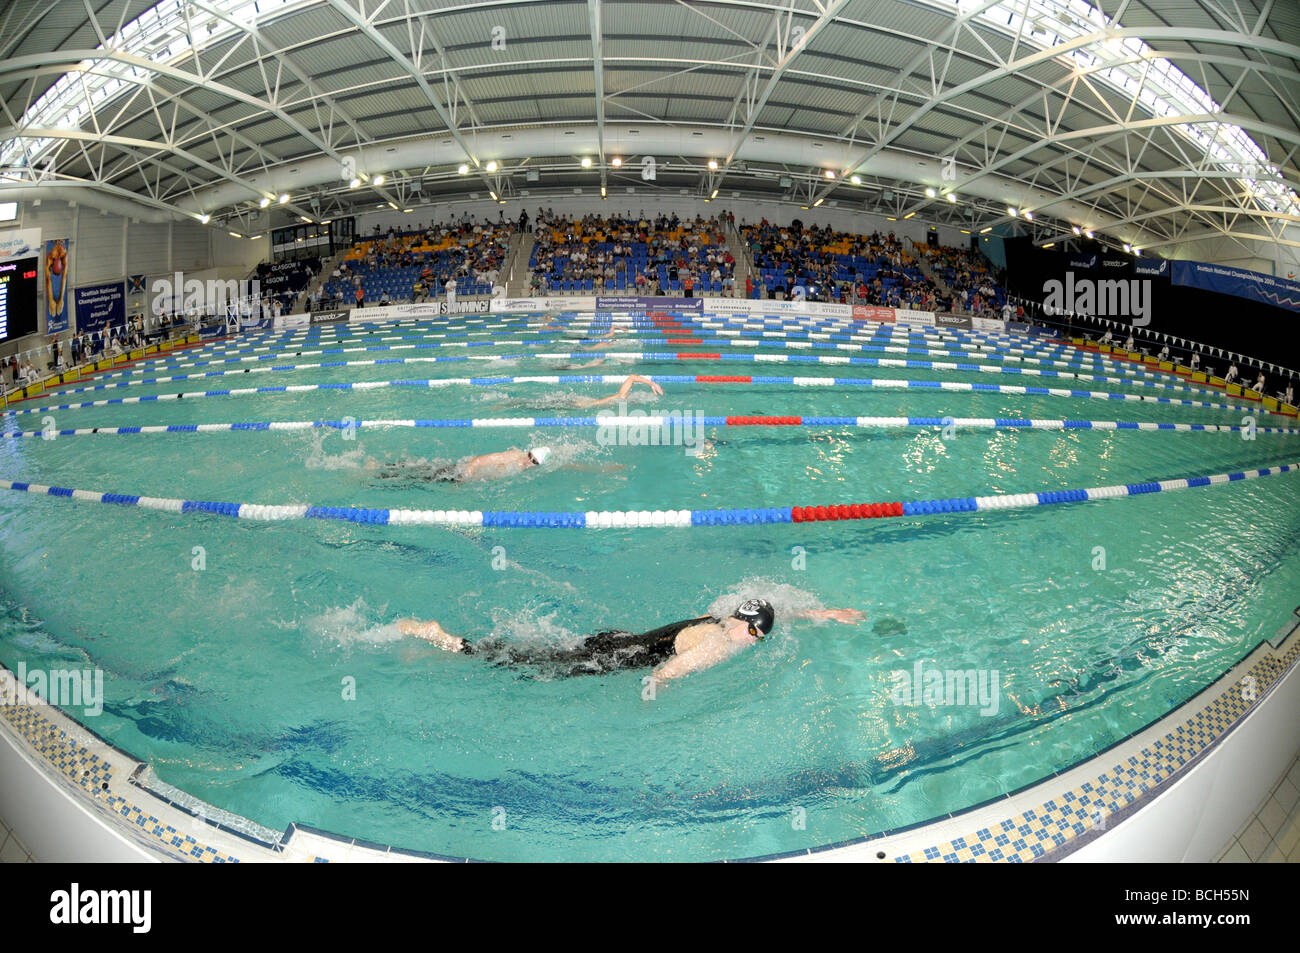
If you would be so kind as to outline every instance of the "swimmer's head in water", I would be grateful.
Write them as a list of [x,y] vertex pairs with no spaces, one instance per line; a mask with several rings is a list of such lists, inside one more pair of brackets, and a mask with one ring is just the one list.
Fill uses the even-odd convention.
[[760,599],[745,600],[731,617],[748,623],[750,635],[761,640],[770,632],[774,624],[774,610],[770,603]]
[[536,465],[540,466],[544,464],[552,451],[546,447],[536,447],[529,450],[529,456]]

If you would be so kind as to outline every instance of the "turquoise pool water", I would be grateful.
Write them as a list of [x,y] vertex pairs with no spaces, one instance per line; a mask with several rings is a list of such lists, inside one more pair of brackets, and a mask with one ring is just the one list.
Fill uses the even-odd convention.
[[[363,839],[450,855],[502,860],[738,858],[816,847],[945,815],[1033,782],[1122,738],[1197,692],[1281,623],[1300,591],[1298,474],[1222,486],[1014,512],[820,524],[594,531],[377,527],[309,521],[266,523],[84,504],[0,490],[0,661],[10,668],[103,668],[105,713],[78,719],[185,791],[277,830],[294,821]],[[0,479],[184,499],[430,509],[631,510],[906,500],[1086,487],[1222,472],[1300,460],[1297,437],[1165,432],[961,431],[735,427],[712,429],[698,457],[671,446],[602,446],[594,430],[398,429],[335,431],[62,437],[0,441]],[[768,643],[644,698],[640,672],[551,681],[439,652],[396,633],[397,617],[437,618],[452,633],[559,644],[605,628],[645,629],[710,610],[725,613],[752,594],[774,602],[779,623]],[[56,428],[280,420],[587,415],[573,400],[612,393],[612,385],[516,384],[211,398],[50,412]],[[1029,417],[1241,423],[1241,412],[1141,403],[1012,395],[729,384],[666,384],[663,398],[635,390],[632,409],[713,414]],[[499,374],[571,373],[527,345],[515,361],[470,369],[460,363],[336,368],[128,388],[107,397],[222,387]],[[785,374],[1035,384],[1151,394],[1135,385],[1059,384],[1006,375],[848,366],[728,365],[669,361],[591,367],[589,374]],[[468,486],[379,479],[372,464],[442,460],[539,442],[555,448],[551,463],[509,482]],[[894,705],[894,672],[924,669],[997,671],[997,708]],[[856,607],[868,616],[860,626],[797,620],[798,609]],[[40,429],[45,415],[24,415],[20,429]],[[783,354],[779,341],[746,352]],[[1261,414],[1260,426],[1292,425]]]

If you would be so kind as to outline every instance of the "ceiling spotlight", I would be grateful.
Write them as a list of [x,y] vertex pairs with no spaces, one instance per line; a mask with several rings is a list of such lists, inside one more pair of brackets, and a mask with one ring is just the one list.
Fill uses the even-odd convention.
[[1014,207],[1008,206],[1006,211],[1009,216],[1015,218],[1018,214],[1018,210]]
[[980,230],[979,234],[983,235],[993,230],[991,225]]
[[592,164],[591,158],[585,156],[581,158],[580,164],[582,168],[590,168]]
[[1081,228],[1077,226],[1072,226],[1072,231],[1075,236],[1081,236],[1082,232]]
[[602,199],[606,198],[607,191],[605,186],[603,184],[601,187],[601,195]]
[[493,160],[489,160],[486,164],[485,168],[488,173],[495,173],[498,168],[498,164]]
[[259,239],[263,237],[261,233],[256,235],[248,236],[250,240],[255,240]]
[[709,159],[707,163],[708,170],[717,170],[718,166],[718,163],[716,159]]
[[824,171],[824,177],[829,180],[834,180],[836,177],[836,173],[832,170],[828,169]]
[[355,177],[350,180],[348,184],[350,189],[355,189],[359,187],[361,183],[361,179]]
[[260,208],[265,208],[269,206],[271,199],[264,196],[259,200],[258,204]]
[[1127,253],[1132,251],[1132,247],[1130,243],[1123,243],[1123,250]]
[[386,177],[382,174],[378,174],[380,175],[375,176],[372,183],[376,186],[381,186],[385,183]]
[[715,188],[712,192],[710,196],[710,200],[716,199],[719,193],[719,190]]
[[1141,247],[1133,247],[1133,253],[1136,255],[1141,255],[1142,251]]
[[850,180],[853,185],[861,185],[861,177],[855,174],[851,176]]
[[309,217],[305,216],[300,216],[300,220],[307,223],[311,223],[312,220]]
[[818,207],[822,205],[825,200],[823,196],[814,202],[814,207]]
[[232,237],[242,239],[244,236],[238,232],[232,231],[228,231],[228,234]]
[[1089,239],[1094,239],[1094,232],[1089,229],[1084,229],[1084,235]]
[[1025,219],[1029,221],[1033,221],[1034,219],[1033,213],[1027,210],[1024,214]]
[[498,196],[496,192],[489,190],[489,194],[492,200],[496,201],[498,200]]
[[469,168],[468,164],[463,163],[458,166],[457,170],[458,174],[463,175],[468,174]]
[[402,211],[404,213],[410,213],[413,211],[412,208],[403,208]]
[[202,224],[206,224],[210,221],[210,217],[207,213],[198,215],[198,221]]
[[913,211],[908,213],[908,214],[904,216],[904,220],[908,220],[913,217],[916,213],[917,212]]
[[936,190],[932,187],[927,187],[925,190],[926,197],[931,199],[935,198],[937,194]]
[[953,204],[957,203],[957,197],[955,193],[949,192],[945,196],[948,203]]
[[617,168],[621,167],[623,160],[619,157],[615,156],[610,160],[613,167]]
[[288,193],[281,193],[278,197],[278,204],[285,204],[289,201],[290,197]]

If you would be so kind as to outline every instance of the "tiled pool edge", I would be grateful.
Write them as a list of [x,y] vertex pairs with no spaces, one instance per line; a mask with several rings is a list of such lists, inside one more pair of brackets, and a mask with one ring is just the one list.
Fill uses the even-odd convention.
[[[1107,833],[1164,793],[1260,708],[1300,660],[1300,632],[1292,631],[1277,649],[1263,641],[1224,675],[1173,712],[1098,755],[1043,782],[947,818],[827,847],[752,859],[898,862],[1059,860]],[[0,704],[0,742],[20,747],[45,780],[71,792],[105,830],[131,841],[144,859],[221,863],[242,862],[419,861],[467,862],[462,858],[391,848],[292,824],[276,842],[257,840],[220,822],[224,811],[194,811],[142,786],[143,765],[53,707],[32,700],[24,687],[18,687],[18,704]],[[1245,678],[1254,677],[1255,701],[1246,702],[1241,687]],[[8,812],[0,786],[0,815]],[[1253,802],[1241,805],[1243,818],[1252,810]]]

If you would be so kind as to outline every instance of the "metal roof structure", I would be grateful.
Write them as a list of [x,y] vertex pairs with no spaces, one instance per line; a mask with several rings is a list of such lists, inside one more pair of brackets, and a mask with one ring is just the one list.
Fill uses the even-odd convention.
[[0,198],[57,197],[147,218],[186,217],[233,227],[269,205],[284,221],[318,220],[384,205],[398,210],[476,196],[532,201],[559,194],[681,194],[785,201],[795,208],[829,204],[980,229],[1010,225],[1044,243],[1088,231],[1159,254],[1203,240],[1300,249],[1300,4],[1285,0],[345,0],[14,0],[0,16]]

